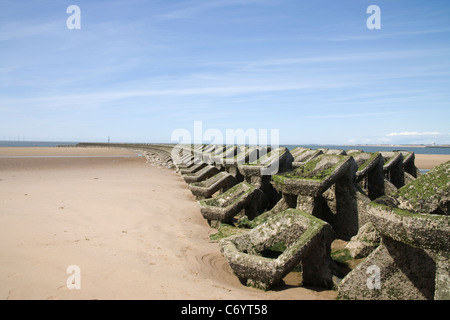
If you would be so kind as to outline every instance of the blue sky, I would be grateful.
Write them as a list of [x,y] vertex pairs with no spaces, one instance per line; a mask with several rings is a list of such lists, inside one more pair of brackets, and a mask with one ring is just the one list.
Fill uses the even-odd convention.
[[[202,121],[203,130],[215,129],[225,133],[226,129],[279,129],[280,144],[433,143],[450,144],[450,1],[396,0],[345,0],[337,1],[303,0],[201,0],[54,1],[34,0],[0,1],[0,139],[76,141],[106,141],[108,137],[117,142],[171,142],[171,134],[178,129],[194,130],[194,121]],[[81,30],[71,30],[66,27],[67,7],[74,4],[81,8]],[[366,25],[369,5],[378,5],[381,10],[381,29],[369,30]]]

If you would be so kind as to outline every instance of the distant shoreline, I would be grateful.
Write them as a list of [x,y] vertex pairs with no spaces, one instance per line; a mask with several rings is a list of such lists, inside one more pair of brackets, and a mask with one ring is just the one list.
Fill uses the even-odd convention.
[[[337,146],[360,147],[396,147],[400,148],[404,147],[417,148],[450,148],[450,144],[435,145],[417,144],[344,144],[346,143],[340,144],[332,143],[328,144],[322,143],[301,143],[291,144],[282,143],[279,145],[291,146],[295,145],[312,146]],[[0,147],[6,146],[9,147],[16,146],[21,147],[30,146],[28,147],[55,146],[75,146],[81,143],[85,143],[85,142],[63,141],[24,141],[4,140],[0,140]],[[164,142],[157,143],[147,142],[149,143],[139,142],[111,142],[111,144],[145,144],[156,145],[160,144],[169,145],[175,145],[178,144],[173,142],[163,143]],[[86,142],[96,144],[99,143],[106,145],[110,143],[102,142]]]
[[406,144],[359,144],[357,145],[351,145],[354,146],[360,146],[379,147],[404,147],[423,148],[450,148],[450,145],[420,145],[410,144],[412,145]]

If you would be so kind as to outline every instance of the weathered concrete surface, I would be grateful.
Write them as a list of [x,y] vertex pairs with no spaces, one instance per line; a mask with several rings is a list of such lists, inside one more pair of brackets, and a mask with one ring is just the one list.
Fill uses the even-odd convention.
[[[339,296],[343,298],[356,299],[450,299],[450,269],[449,265],[450,255],[450,216],[436,213],[445,213],[445,209],[448,205],[447,193],[450,185],[448,171],[449,173],[450,162],[435,168],[425,175],[421,176],[410,185],[405,186],[396,192],[392,197],[384,196],[377,199],[369,205],[369,218],[382,237],[381,246],[369,255],[366,260],[343,279],[339,287]],[[378,273],[379,287],[367,286],[367,268],[376,266]],[[420,212],[402,209],[402,207],[415,209]],[[432,194],[439,194],[434,200]]]
[[247,233],[226,238],[220,241],[220,249],[236,276],[245,284],[267,290],[271,288],[278,283],[298,264],[302,263],[304,285],[318,286],[328,288],[332,285],[332,275],[329,267],[330,257],[329,249],[332,237],[332,229],[327,223],[299,210],[289,209],[271,217],[264,223],[258,226]]
[[405,180],[403,164],[403,154],[400,152],[381,152],[382,155],[385,161],[384,160],[383,170],[385,174],[387,180],[393,184],[397,188],[402,188],[405,184]]
[[238,168],[242,175],[246,177],[254,177],[269,176],[280,172],[284,172],[292,170],[292,163],[294,159],[287,148],[282,147],[271,151],[252,162],[248,163],[239,164]]
[[385,178],[384,174],[383,169],[384,160],[382,156],[379,152],[373,153],[355,152],[350,155],[355,159],[358,166],[358,169],[355,175],[356,180],[355,181],[359,184],[361,188],[367,192],[369,198],[373,200],[385,194]]
[[189,184],[192,183],[199,182],[207,179],[219,173],[219,169],[214,166],[210,165],[207,165],[203,168],[193,173],[189,173],[185,174],[182,175],[185,182]]
[[450,215],[450,161],[435,168],[426,174],[420,176],[415,180],[398,191],[395,196],[399,203],[400,208],[419,213],[428,213],[435,214]]
[[236,179],[230,174],[225,172],[219,172],[219,173],[210,178],[206,180],[201,182],[197,182],[189,184],[189,188],[193,194],[197,197],[198,200],[203,199],[209,198],[218,191],[222,189],[222,193],[226,191],[237,183]]
[[316,158],[290,172],[278,174],[272,177],[274,187],[281,192],[294,195],[302,195],[315,197],[323,193],[335,183],[339,179],[343,176],[351,174],[349,170],[356,172],[356,165],[353,158],[347,156],[327,155],[321,155]]
[[215,198],[212,198],[198,201],[202,215],[212,225],[216,225],[217,222],[231,223],[232,219],[242,210],[246,210],[246,215],[251,218],[254,218],[258,213],[260,198],[262,195],[260,190],[245,182],[241,182]]
[[381,237],[379,233],[370,221],[362,226],[359,230],[357,235],[351,238],[351,239],[345,247],[348,249],[351,255],[355,259],[359,259],[367,256],[375,249],[379,246],[381,241]]
[[182,175],[191,174],[193,174],[207,166],[207,164],[203,162],[196,164],[187,168],[181,169],[179,171]]
[[319,156],[319,155],[323,154],[323,150],[315,150],[307,148],[297,148],[292,151],[294,152],[294,160],[292,164],[293,168],[297,168],[303,165],[309,161]]
[[431,256],[425,250],[408,246],[387,237],[383,237],[382,244],[374,251],[350,273],[342,280],[339,286],[339,298],[344,299],[369,300],[421,300],[434,298],[436,269],[435,264]]
[[[287,195],[293,195],[297,197],[297,209],[305,211],[330,223],[341,238],[348,240],[357,233],[359,224],[358,211],[358,199],[357,190],[354,185],[354,177],[357,169],[357,165],[353,158],[349,156],[337,155],[328,155],[322,154],[312,160],[290,172],[272,176],[272,182],[275,189]],[[322,195],[333,186],[333,190],[331,194],[328,192],[332,209]]]
[[271,209],[279,200],[281,196],[278,191],[274,189],[271,183],[271,178],[273,174],[292,170],[292,164],[293,158],[288,149],[283,147],[272,150],[268,153],[263,155],[255,161],[248,163],[239,164],[238,167],[239,172],[244,176],[244,180],[262,191],[264,195],[262,206],[267,209]]

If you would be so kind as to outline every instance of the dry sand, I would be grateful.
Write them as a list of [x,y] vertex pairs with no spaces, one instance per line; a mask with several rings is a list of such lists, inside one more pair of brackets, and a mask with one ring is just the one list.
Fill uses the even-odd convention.
[[450,155],[440,155],[420,154],[415,154],[415,162],[416,166],[420,169],[431,169],[440,164],[450,161]]
[[[209,235],[214,232],[202,217],[195,199],[180,176],[172,170],[148,165],[143,157],[123,157],[137,154],[127,150],[86,148],[0,148],[0,299],[228,299],[335,299],[335,291],[317,291],[299,287],[294,279],[289,278],[273,291],[265,292],[244,286],[232,275],[226,262],[220,253],[218,244],[209,242]],[[81,289],[68,289],[65,282],[69,276],[66,272],[69,265],[78,265],[81,271]],[[97,156],[104,155],[108,158],[1,158],[20,155]]]

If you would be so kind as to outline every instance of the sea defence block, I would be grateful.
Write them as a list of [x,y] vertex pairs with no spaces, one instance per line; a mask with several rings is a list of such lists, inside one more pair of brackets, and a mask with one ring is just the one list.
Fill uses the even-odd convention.
[[193,173],[187,173],[182,175],[185,182],[189,184],[190,183],[199,182],[207,179],[213,176],[218,173],[219,173],[219,169],[214,166],[210,165],[206,165],[206,166],[199,170]]
[[215,159],[213,157],[216,153],[220,154],[224,151],[225,147],[226,146],[220,145],[211,145],[203,149],[202,156],[203,162],[210,164],[214,164],[215,163]]
[[238,165],[239,171],[246,177],[254,177],[269,176],[275,174],[279,172],[283,172],[288,171],[292,169],[292,163],[294,159],[287,148],[283,147],[271,151],[265,154],[254,161],[249,163],[243,163]]
[[242,182],[244,180],[244,176],[240,173],[238,169],[238,165],[241,164],[251,162],[257,160],[259,156],[260,150],[256,147],[249,147],[245,146],[243,147],[238,147],[238,150],[236,150],[236,154],[233,158],[228,157],[224,159],[220,166],[224,168],[224,170],[232,175],[236,178],[238,182]]
[[211,198],[198,201],[201,213],[211,226],[217,226],[218,223],[222,222],[227,223],[231,223],[233,218],[241,211],[245,209],[245,214],[250,217],[254,217],[257,213],[261,195],[261,191],[246,182],[241,182],[215,198]]
[[331,272],[329,267],[330,255],[329,249],[332,237],[332,228],[325,222],[300,210],[288,209],[271,217],[264,223],[246,233],[226,238],[220,241],[220,249],[234,273],[240,280],[244,284],[267,290],[277,284],[295,267],[301,263],[303,275],[303,285],[316,286],[328,288],[332,285]]
[[[370,220],[381,235],[381,245],[374,251],[359,265],[343,279],[339,287],[339,294],[340,298],[357,299],[450,299],[450,244],[449,240],[450,228],[450,218],[448,214],[450,186],[449,180],[450,172],[450,161],[435,168],[425,175],[421,176],[411,184],[404,186],[392,197],[383,196],[370,203],[369,212]],[[379,287],[367,286],[367,269],[375,265],[378,271]]]
[[207,164],[203,162],[196,164],[192,166],[185,168],[179,170],[181,175],[192,174],[193,174],[199,171],[207,166]]
[[373,200],[385,194],[384,190],[385,184],[384,180],[385,178],[383,168],[384,160],[382,156],[379,152],[373,153],[360,152],[356,152],[351,154],[351,155],[355,160],[358,166],[358,169],[355,175],[355,182],[359,184],[361,188],[367,192],[369,198]]
[[263,207],[270,209],[272,207],[278,202],[281,196],[279,194],[273,187],[270,182],[272,175],[280,172],[284,172],[292,170],[292,165],[293,157],[287,148],[282,147],[273,150],[263,155],[253,162],[240,164],[238,166],[238,170],[244,177],[245,181],[253,185],[262,191],[264,195],[263,203]]
[[385,161],[384,162],[383,169],[386,179],[391,183],[397,188],[401,188],[405,185],[405,181],[403,163],[403,156],[402,152],[381,152],[382,155]]
[[292,171],[284,173],[277,174],[273,176],[273,184],[277,190],[287,194],[298,195],[302,195],[314,197],[318,196],[334,184],[338,180],[344,176],[348,176],[355,172],[356,172],[356,164],[353,158],[346,156],[326,155],[322,155]]
[[341,149],[320,149],[318,150],[322,150],[324,154],[329,155],[347,155],[346,151]]
[[239,146],[235,146],[233,145],[231,146],[223,146],[223,148],[219,150],[215,150],[211,155],[211,158],[216,166],[217,166],[221,169],[223,168],[223,164],[228,160],[232,160],[239,152],[240,154],[240,150]]
[[415,156],[414,152],[400,151],[402,153],[403,157],[403,167],[405,174],[409,174],[410,175],[414,178],[416,178],[421,175],[420,174],[420,170],[415,166]]
[[450,216],[450,162],[447,162],[436,167],[426,174],[422,175],[409,184],[398,190],[395,195],[399,208],[418,213],[426,213]]
[[[305,164],[290,172],[278,174],[272,177],[272,183],[275,189],[282,193],[285,198],[297,198],[297,208],[322,219],[330,223],[337,233],[342,239],[349,239],[357,233],[359,224],[358,207],[358,198],[357,191],[354,185],[354,177],[357,170],[357,165],[353,157],[340,155],[328,155],[322,154],[317,157],[309,161]],[[332,193],[334,212],[331,212],[324,199],[323,194],[332,187],[333,185]],[[290,199],[289,202],[294,201]]]
[[189,189],[191,190],[192,194],[196,196],[198,200],[203,199],[209,198],[218,191],[222,189],[222,193],[226,191],[230,188],[236,184],[236,180],[231,174],[224,172],[219,172],[219,173],[210,178],[206,180],[201,182],[197,182],[189,184]]
[[322,154],[323,154],[323,151],[318,149],[319,150],[315,150],[307,148],[295,148],[297,149],[293,149],[294,154],[293,152],[294,159],[292,163],[293,168],[297,168],[303,165],[309,161],[317,157]]

